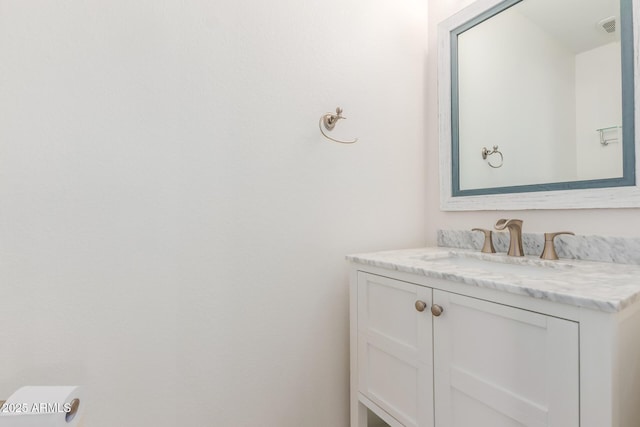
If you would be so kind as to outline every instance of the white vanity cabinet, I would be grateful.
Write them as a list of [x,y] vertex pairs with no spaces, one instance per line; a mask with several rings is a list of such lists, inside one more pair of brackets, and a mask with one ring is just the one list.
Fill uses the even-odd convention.
[[434,302],[444,310],[433,322],[436,426],[467,427],[477,426],[510,427],[530,426],[579,427],[579,342],[578,323],[478,299],[434,289]]
[[[459,283],[353,263],[351,274],[351,427],[367,427],[367,408],[392,427],[640,427],[640,312],[637,308],[623,315],[619,313],[605,313],[493,290],[477,288]],[[632,336],[632,342],[624,342]]]
[[[357,340],[358,390],[363,396],[406,427],[422,427],[433,426],[433,406],[423,402],[433,402],[433,373],[432,318],[430,310],[432,298],[431,289],[400,281],[359,272],[357,287],[358,306],[357,311]],[[416,310],[416,304],[423,304],[423,311]]]

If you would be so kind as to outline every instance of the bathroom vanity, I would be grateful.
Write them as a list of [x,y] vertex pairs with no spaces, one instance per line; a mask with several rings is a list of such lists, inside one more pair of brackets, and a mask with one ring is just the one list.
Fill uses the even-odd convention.
[[[547,239],[525,246],[510,244],[509,253],[536,255],[519,257],[440,247],[350,256],[351,427],[366,427],[369,410],[393,427],[640,427],[640,261],[630,264],[583,260],[594,255],[599,237],[584,248],[582,260],[552,260],[539,260],[544,240],[553,242],[554,233],[547,233]],[[640,111],[636,101],[640,96],[640,8],[638,0],[543,1],[521,0],[476,0],[438,25],[438,101],[441,211],[613,208],[640,207]],[[602,260],[638,256],[640,245],[625,251],[615,244],[601,250]],[[555,258],[555,251],[545,253],[547,258]],[[574,242],[584,242],[584,237],[576,236]]]
[[367,427],[367,408],[392,427],[640,427],[640,266],[575,260],[546,261],[533,257],[509,257],[504,254],[482,254],[472,250],[444,248],[425,248],[350,256],[351,384],[351,427]]

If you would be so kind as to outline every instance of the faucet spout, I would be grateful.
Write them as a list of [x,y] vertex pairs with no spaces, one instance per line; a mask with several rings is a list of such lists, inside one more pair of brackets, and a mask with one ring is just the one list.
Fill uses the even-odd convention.
[[523,221],[518,219],[501,219],[496,222],[495,227],[498,230],[504,230],[505,228],[509,230],[510,237],[510,241],[508,253],[509,256],[524,256],[524,253],[522,243],[522,227]]

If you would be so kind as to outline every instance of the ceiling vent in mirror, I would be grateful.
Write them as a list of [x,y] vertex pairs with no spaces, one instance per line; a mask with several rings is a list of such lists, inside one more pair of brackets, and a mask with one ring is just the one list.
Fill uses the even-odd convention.
[[616,20],[614,16],[603,19],[597,24],[604,29],[607,33],[614,33],[616,30]]

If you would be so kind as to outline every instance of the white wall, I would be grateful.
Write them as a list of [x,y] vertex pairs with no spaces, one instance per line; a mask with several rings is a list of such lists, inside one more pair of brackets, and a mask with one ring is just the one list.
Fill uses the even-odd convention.
[[609,138],[619,137],[618,142],[603,146],[600,142],[600,136],[596,129],[622,125],[621,54],[619,42],[614,42],[576,55],[576,152],[578,179],[592,179],[621,177],[623,173],[622,160],[623,156],[622,143],[622,132],[617,130],[607,131],[604,137]]
[[[429,244],[436,244],[436,229],[465,229],[475,227],[488,227],[493,225],[499,217],[515,217],[524,219],[524,232],[542,232],[568,229],[580,234],[593,234],[634,237],[640,237],[640,227],[637,227],[640,209],[565,210],[521,211],[443,212],[439,210],[439,184],[438,157],[434,155],[427,158],[427,238]],[[431,94],[437,93],[437,24],[462,8],[470,4],[473,0],[429,0],[429,51],[427,92]],[[431,154],[438,151],[438,111],[437,98],[430,95],[427,99],[427,148]]]
[[[426,1],[347,0],[262,2],[247,0],[137,0],[3,0],[0,4],[0,300],[0,398],[25,384],[84,384],[91,390],[89,426],[204,426],[343,427],[348,425],[348,337],[346,253],[424,245],[426,149],[435,161],[435,140],[425,147]],[[316,125],[321,114],[342,105],[348,120],[339,123],[334,135],[360,138],[358,145],[344,146],[323,140]]]
[[[494,16],[489,20],[464,32],[458,37],[459,79],[460,96],[459,105],[460,135],[460,189],[471,189],[567,181],[575,179],[576,124],[575,54],[534,22],[520,13],[517,5]],[[488,161],[495,165],[500,163],[499,155],[492,155],[486,160],[481,157],[482,147],[491,148],[497,144],[504,157],[503,166],[497,169],[489,167]]]

